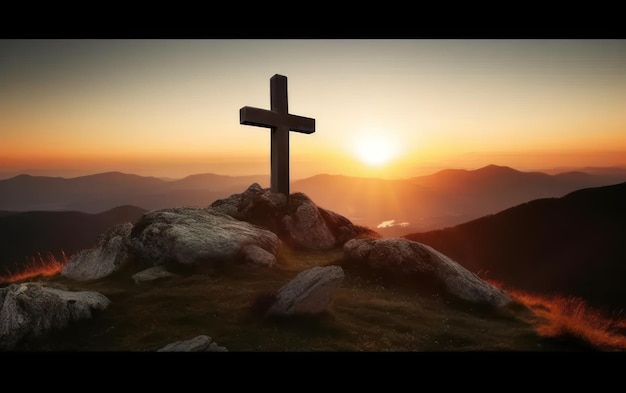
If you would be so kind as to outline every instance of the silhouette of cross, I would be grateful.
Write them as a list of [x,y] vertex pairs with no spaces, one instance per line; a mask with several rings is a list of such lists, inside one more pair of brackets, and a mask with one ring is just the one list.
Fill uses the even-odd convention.
[[315,119],[288,114],[287,79],[284,75],[275,74],[270,80],[271,111],[247,106],[240,108],[240,124],[271,128],[271,173],[270,180],[272,192],[281,193],[289,198],[289,132],[293,131],[308,134],[315,132]]

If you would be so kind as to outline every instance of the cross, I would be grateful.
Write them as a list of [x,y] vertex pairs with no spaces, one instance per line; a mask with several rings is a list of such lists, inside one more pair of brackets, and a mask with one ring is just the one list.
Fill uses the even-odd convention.
[[240,108],[240,124],[271,128],[271,173],[270,180],[272,192],[281,193],[289,198],[289,132],[293,131],[308,134],[315,132],[315,119],[294,115],[288,113],[287,84],[287,77],[277,74],[270,79],[271,111],[247,106]]

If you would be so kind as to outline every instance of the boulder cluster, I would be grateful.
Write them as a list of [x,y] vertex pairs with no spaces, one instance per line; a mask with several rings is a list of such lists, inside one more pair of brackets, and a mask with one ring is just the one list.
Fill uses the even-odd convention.
[[[134,264],[135,273],[131,277],[136,284],[174,276],[182,268],[198,266],[218,266],[224,264],[239,264],[257,268],[272,268],[276,263],[282,248],[324,251],[341,248],[347,260],[364,268],[404,276],[424,276],[434,281],[449,294],[463,300],[499,307],[507,305],[511,300],[506,293],[494,287],[446,256],[426,245],[402,238],[384,239],[374,231],[354,224],[344,216],[320,207],[302,193],[293,193],[289,198],[262,188],[255,183],[242,193],[218,200],[206,207],[177,207],[146,212],[135,224],[128,223],[115,226],[102,234],[95,248],[81,251],[72,256],[59,274],[71,280],[86,281],[101,279]],[[91,318],[93,312],[105,310],[111,301],[97,292],[76,292],[32,282],[9,285],[0,289],[0,350],[11,350],[23,338],[41,336],[51,329],[62,328],[79,319]],[[328,307],[334,291],[342,285],[346,273],[340,265],[314,267],[302,271],[277,291],[264,313],[266,317],[321,313]],[[185,341],[178,341],[156,350],[160,352],[183,351],[203,351],[220,352],[228,350],[215,343],[209,335],[201,335]]]

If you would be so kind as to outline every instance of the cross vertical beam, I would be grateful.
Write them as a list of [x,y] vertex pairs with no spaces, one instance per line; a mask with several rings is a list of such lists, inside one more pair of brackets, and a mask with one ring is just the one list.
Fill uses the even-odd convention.
[[289,114],[288,109],[287,80],[285,76],[277,74],[270,79],[270,104],[271,110],[267,110],[245,106],[240,109],[240,124],[271,128],[271,173],[270,180],[272,192],[281,193],[289,197],[290,178],[289,157],[289,132],[293,131],[308,134],[315,132],[315,119]]
[[[271,128],[271,174],[270,179],[271,191],[282,193],[289,197],[290,179],[289,130],[283,122],[278,122],[280,123]],[[270,80],[270,91],[271,111],[281,115],[288,114],[288,105],[287,78],[275,74]]]

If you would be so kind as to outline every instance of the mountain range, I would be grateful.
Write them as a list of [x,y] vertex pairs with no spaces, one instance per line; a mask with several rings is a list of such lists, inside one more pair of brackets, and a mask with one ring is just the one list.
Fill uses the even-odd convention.
[[[293,182],[292,189],[306,193],[319,205],[342,213],[356,223],[374,228],[385,236],[396,236],[413,232],[439,229],[472,220],[535,199],[550,197],[559,197],[579,189],[614,184],[626,181],[626,169],[589,172],[574,171],[551,175],[539,172],[523,172],[504,166],[490,165],[476,170],[447,169],[430,175],[398,180],[389,180],[326,175],[321,175]],[[381,226],[387,220],[388,227]]]
[[[403,179],[364,178],[325,174],[292,181],[291,192],[303,192],[323,207],[341,213],[355,223],[376,229],[386,236],[437,229],[458,224],[538,198],[558,197],[579,189],[626,182],[626,169],[614,168],[567,172],[554,175],[537,172],[523,172],[504,166],[490,165],[476,170],[447,169],[430,175]],[[35,210],[74,211],[97,213],[123,205],[133,205],[148,210],[178,206],[206,206],[214,201],[242,191],[254,182],[269,188],[269,176],[225,176],[213,174],[200,174],[173,181],[116,172],[110,172],[87,176],[68,178],[21,175],[0,181],[0,211],[31,211]]]
[[203,174],[191,175],[179,180],[168,181],[153,177],[147,177],[117,172],[107,172],[92,175],[70,178],[21,175],[0,181],[0,210],[11,211],[79,211],[87,213],[98,213],[123,205],[133,205],[149,210],[183,205],[190,206],[206,206],[215,200],[246,189],[250,184],[256,182],[262,185],[269,186],[269,176],[225,176],[213,174]]
[[560,198],[545,198],[529,201],[500,212],[445,229],[408,234],[406,238],[429,245],[460,263],[466,268],[482,277],[500,282],[510,287],[543,294],[557,294],[583,298],[591,305],[621,312],[626,306],[626,182],[614,185],[582,189],[568,194]]

